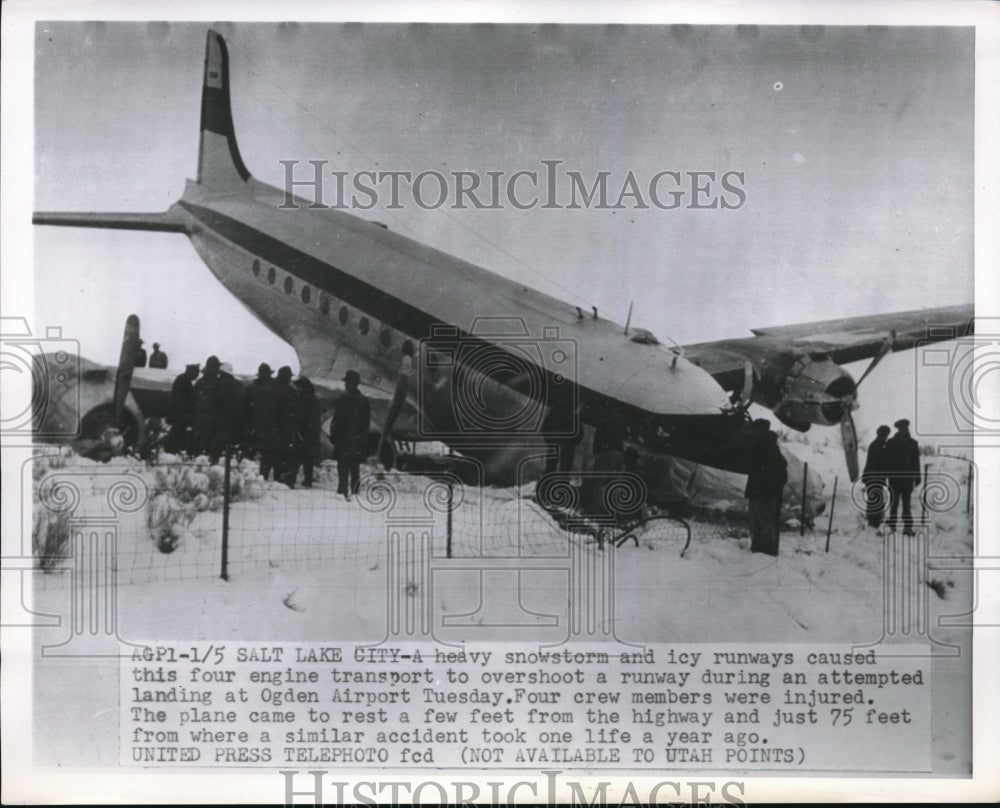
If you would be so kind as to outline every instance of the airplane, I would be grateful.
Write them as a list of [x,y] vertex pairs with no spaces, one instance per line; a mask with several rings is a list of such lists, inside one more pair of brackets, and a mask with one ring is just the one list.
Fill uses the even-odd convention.
[[[857,406],[858,385],[886,354],[925,341],[956,338],[973,331],[972,304],[755,330],[752,337],[667,347],[648,331],[630,328],[432,248],[342,210],[322,208],[254,179],[241,156],[232,117],[229,55],[224,37],[209,29],[205,52],[197,174],[169,210],[155,213],[35,212],[34,224],[173,232],[186,235],[216,278],[270,330],[295,348],[303,374],[334,391],[349,368],[360,372],[365,394],[385,405],[381,429],[395,441],[438,441],[482,464],[484,482],[511,484],[536,477],[560,430],[590,429],[610,413],[628,424],[628,440],[649,455],[678,458],[734,472],[746,472],[753,439],[747,407],[754,402],[770,409],[781,422],[802,432],[814,424],[841,426],[850,477],[858,477],[857,444],[851,413]],[[414,379],[404,390],[399,386],[405,345],[413,349]],[[839,363],[872,359],[858,383]],[[545,420],[556,407],[569,407],[569,418]]]

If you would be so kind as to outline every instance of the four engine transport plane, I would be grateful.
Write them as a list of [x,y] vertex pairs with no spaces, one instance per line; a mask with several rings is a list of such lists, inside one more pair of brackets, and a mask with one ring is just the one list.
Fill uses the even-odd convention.
[[746,469],[749,434],[747,407],[752,401],[767,407],[787,426],[804,431],[812,424],[841,425],[850,475],[857,477],[857,449],[851,413],[857,406],[857,384],[838,363],[872,359],[865,376],[887,352],[913,347],[918,340],[948,339],[972,332],[973,307],[964,305],[757,330],[752,337],[668,348],[647,331],[626,328],[591,313],[339,210],[311,208],[305,199],[289,206],[285,192],[253,179],[239,153],[231,112],[228,51],[223,37],[209,30],[205,57],[197,181],[188,180],[181,199],[162,213],[36,212],[35,224],[179,232],[187,235],[212,272],[259,320],[296,350],[302,373],[335,394],[347,369],[360,371],[366,394],[385,403],[393,397],[407,342],[414,348],[414,383],[409,385],[402,414],[381,425],[397,441],[437,440],[484,463],[484,481],[510,481],[525,470],[524,461],[543,455],[542,445],[576,416],[545,419],[552,407],[578,401],[583,422],[590,426],[609,411],[629,426],[629,440],[654,455],[668,455],[740,473]]

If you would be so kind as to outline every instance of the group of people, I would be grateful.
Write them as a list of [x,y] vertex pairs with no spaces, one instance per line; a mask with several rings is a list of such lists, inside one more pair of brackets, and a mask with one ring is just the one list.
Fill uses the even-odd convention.
[[[910,436],[908,419],[901,419],[895,422],[896,434],[889,438],[891,429],[885,425],[879,426],[876,432],[876,438],[869,447],[866,464],[862,476],[862,481],[865,487],[867,523],[872,527],[879,528],[884,521],[890,532],[896,531],[897,517],[901,505],[903,536],[914,536],[911,508],[911,497],[914,490],[921,482],[920,450],[917,441]],[[886,491],[888,491],[888,517],[886,518]]]
[[234,377],[232,367],[213,356],[208,357],[202,370],[198,364],[190,364],[172,383],[169,414],[170,428],[163,447],[172,452],[207,455],[214,464],[227,449],[260,458],[262,476],[294,486],[301,467],[304,487],[312,486],[314,464],[319,455],[320,439],[320,407],[311,381],[303,376],[292,382],[292,370],[287,366],[281,367],[273,379],[271,367],[264,362],[259,366],[257,378],[246,387]]
[[[268,363],[262,363],[253,382],[246,386],[234,378],[231,366],[210,355],[203,368],[191,363],[173,382],[170,401],[170,430],[162,444],[169,452],[207,455],[214,464],[227,449],[260,458],[260,474],[294,487],[301,469],[303,487],[311,487],[320,450],[321,408],[311,381],[303,375],[294,381],[290,367],[282,366],[274,377]],[[593,423],[594,475],[586,477],[581,495],[583,510],[601,509],[607,475],[628,469],[624,449],[627,427],[614,409],[581,408],[570,400],[554,401],[541,431],[552,435],[546,474],[569,471],[582,433],[581,419]],[[891,439],[889,426],[879,426],[875,441],[870,445],[862,480],[865,487],[868,525],[878,528],[883,522],[894,532],[901,508],[903,535],[914,535],[910,496],[921,481],[920,448],[909,432],[909,420],[895,421],[897,432]],[[752,423],[752,442],[745,494],[748,500],[751,552],[778,555],[783,491],[788,478],[787,464],[779,448],[777,435],[765,418]],[[349,499],[359,490],[361,461],[369,455],[370,404],[360,390],[360,374],[349,369],[343,378],[345,389],[335,404],[329,435],[338,469],[338,493]]]
[[[232,367],[214,355],[207,358],[203,369],[197,364],[191,364],[174,380],[171,392],[169,417],[170,429],[163,443],[165,450],[176,453],[205,454],[213,464],[228,450],[259,458],[261,476],[295,487],[301,469],[303,487],[313,487],[315,465],[320,456],[321,406],[311,380],[304,375],[295,380],[289,366],[282,366],[275,375],[267,363],[260,364],[256,378],[247,386],[234,377]],[[370,421],[369,402],[360,391],[360,374],[350,369],[344,376],[345,391],[336,402],[330,433],[338,468],[338,491],[348,499],[359,490],[360,462],[367,456]]]
[[164,369],[168,368],[168,357],[166,353],[160,350],[160,344],[156,342],[153,343],[153,353],[149,356],[143,346],[143,340],[138,339],[138,348],[135,354],[134,366],[139,368]]

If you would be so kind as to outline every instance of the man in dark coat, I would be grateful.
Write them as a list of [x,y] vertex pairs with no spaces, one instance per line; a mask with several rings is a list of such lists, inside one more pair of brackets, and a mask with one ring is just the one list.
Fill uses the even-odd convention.
[[770,422],[765,419],[759,419],[753,423],[755,437],[745,492],[748,502],[752,552],[777,556],[779,551],[780,528],[780,515],[783,491],[787,478],[787,464],[779,448],[776,434],[770,428]]
[[266,363],[260,363],[256,379],[245,390],[244,407],[245,443],[249,452],[260,456],[260,475],[267,480],[274,467],[273,447],[276,442],[275,432],[276,422],[274,403],[274,386],[271,367]]
[[218,421],[219,425],[213,444],[212,453],[213,463],[217,461],[219,456],[228,448],[232,448],[238,445],[242,437],[244,412],[244,392],[242,384],[234,377],[230,363],[222,363],[219,373],[219,406]]
[[292,372],[289,366],[282,366],[278,371],[274,386],[275,435],[276,442],[275,467],[275,479],[286,484],[289,488],[294,488],[299,448],[298,394],[291,384]]
[[911,510],[911,496],[913,491],[921,482],[920,450],[917,441],[912,438],[909,432],[909,421],[905,418],[894,423],[897,431],[886,443],[886,458],[890,496],[890,512],[886,522],[890,531],[895,531],[898,507],[902,503],[903,536],[914,536]]
[[[303,469],[303,487],[308,488],[312,487],[313,480],[314,464],[319,457],[320,447],[320,405],[315,393],[314,387],[307,377],[302,376],[295,383],[299,396],[297,407],[299,424],[299,460]],[[297,476],[298,463],[293,474]]]
[[168,358],[166,354],[160,350],[159,343],[153,342],[153,354],[149,357],[148,366],[153,369],[166,369],[168,365]]
[[862,474],[862,482],[865,489],[867,522],[870,526],[878,528],[883,521],[886,503],[885,494],[887,487],[887,439],[891,431],[887,425],[878,426],[876,438],[869,446],[864,470]]
[[216,437],[220,427],[221,396],[222,392],[219,376],[221,364],[218,358],[214,355],[207,358],[201,378],[195,383],[193,389],[194,405],[192,425],[196,452],[208,454],[213,451]]
[[360,462],[367,456],[367,443],[370,424],[370,406],[368,400],[359,390],[360,376],[355,370],[348,370],[344,377],[345,391],[336,403],[330,429],[330,436],[338,469],[338,492],[350,500],[352,494],[356,494],[359,488]]
[[192,448],[192,441],[190,431],[193,412],[193,384],[200,371],[199,364],[189,364],[182,373],[177,376],[172,385],[169,410],[170,429],[165,442],[165,448],[171,453],[189,452]]

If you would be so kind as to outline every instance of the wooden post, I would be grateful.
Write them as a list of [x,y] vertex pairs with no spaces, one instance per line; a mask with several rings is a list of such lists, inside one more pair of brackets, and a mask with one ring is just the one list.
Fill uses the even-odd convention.
[[835,477],[831,501],[826,540],[825,552],[829,552],[831,534],[834,511],[839,477]]
[[225,452],[224,464],[223,507],[222,534],[221,563],[221,568],[220,577],[224,580],[228,581],[228,544],[229,522],[230,494],[231,460],[230,450],[227,445]]
[[808,478],[808,462],[804,463],[802,485],[802,493],[800,519],[800,536],[804,536],[805,531],[806,509],[807,484]]

